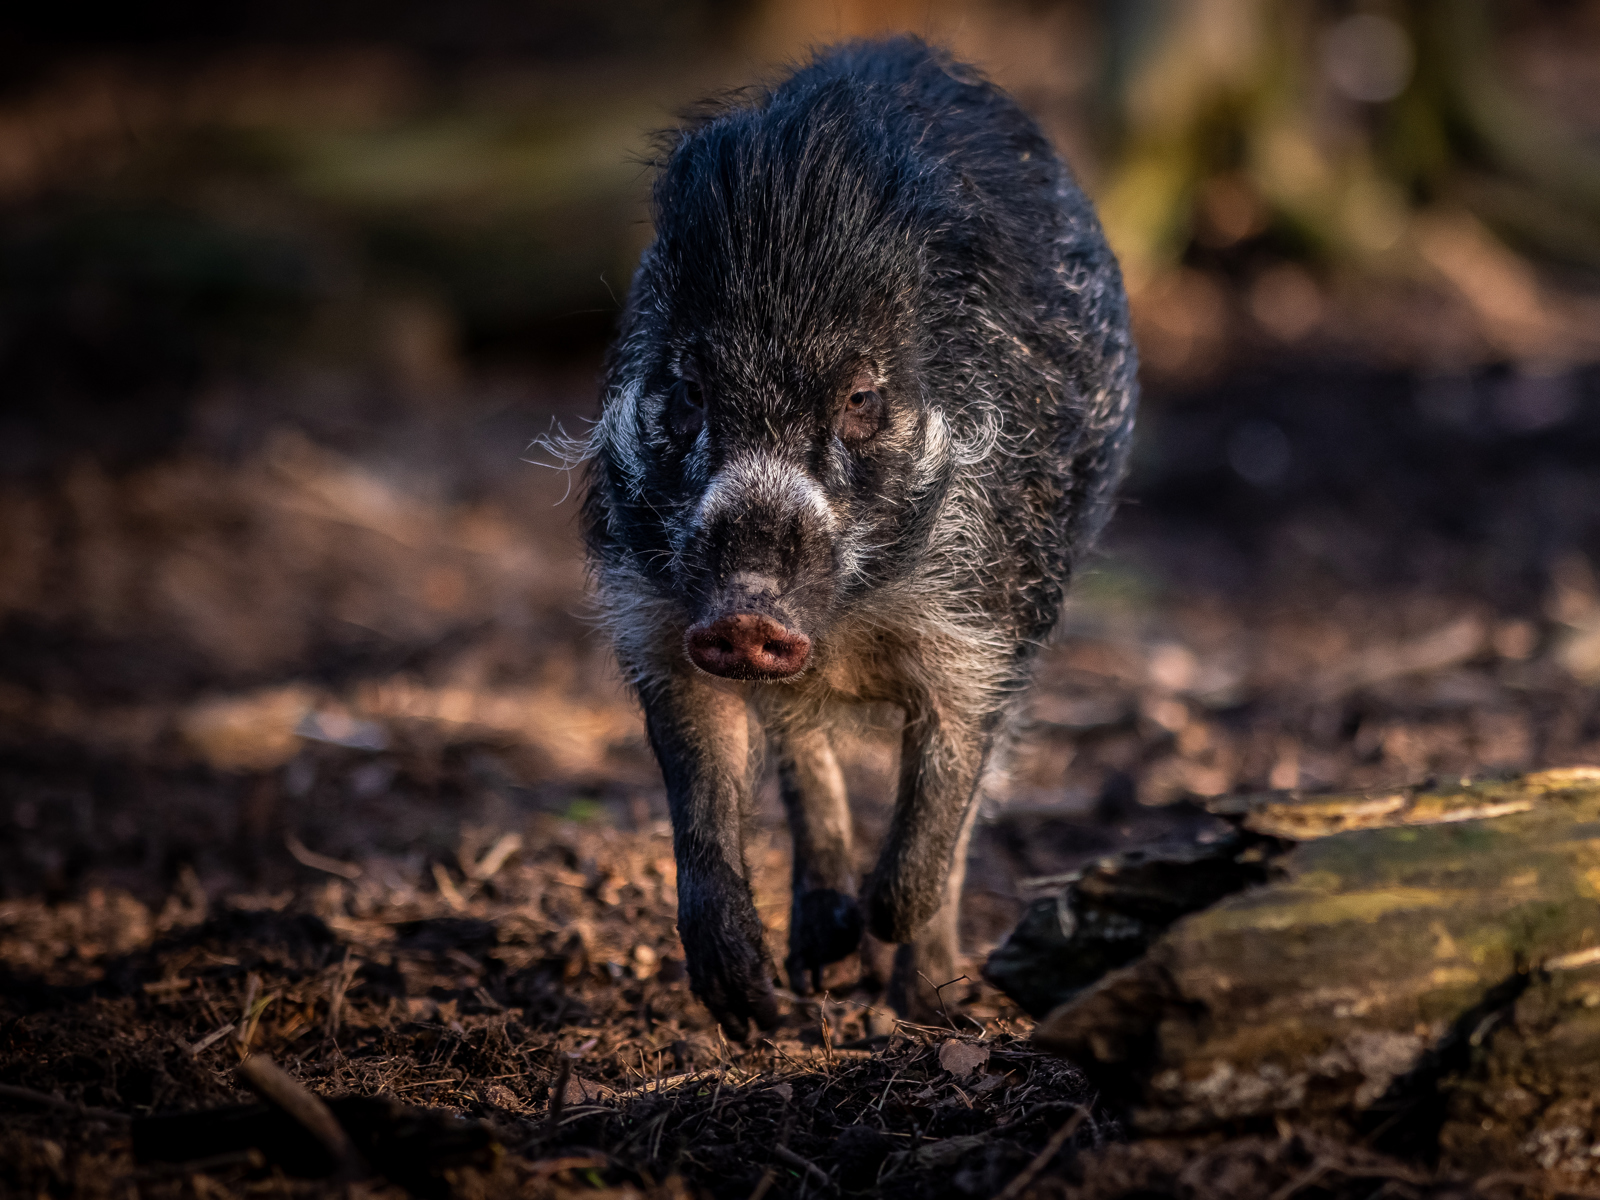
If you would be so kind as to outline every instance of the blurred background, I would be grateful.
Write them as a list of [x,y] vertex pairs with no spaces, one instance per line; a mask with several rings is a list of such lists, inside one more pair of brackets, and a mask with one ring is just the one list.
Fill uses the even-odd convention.
[[[244,889],[282,907],[300,877],[381,878],[396,897],[466,879],[509,830],[533,847],[557,824],[658,832],[665,806],[638,720],[586,618],[570,478],[537,460],[534,438],[593,416],[600,359],[648,226],[648,138],[698,97],[766,78],[836,38],[912,30],[981,65],[1036,115],[1098,203],[1127,277],[1144,364],[1145,409],[1125,505],[1075,593],[1010,773],[996,782],[979,843],[971,939],[991,940],[1038,877],[1137,835],[1158,805],[1240,789],[1381,786],[1435,775],[1600,760],[1600,183],[1600,4],[1592,0],[1057,0],[673,0],[274,1],[244,6],[157,0],[106,14],[70,5],[23,6],[0,21],[0,892],[0,940],[31,956],[23,902],[159,905],[164,896]],[[849,763],[870,833],[889,768],[887,740],[868,737]]]

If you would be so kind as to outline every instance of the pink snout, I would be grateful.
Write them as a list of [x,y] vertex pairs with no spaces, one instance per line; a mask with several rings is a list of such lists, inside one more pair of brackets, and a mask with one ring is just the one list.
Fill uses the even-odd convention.
[[695,664],[708,673],[733,679],[772,680],[790,677],[800,672],[808,660],[811,643],[806,635],[789,629],[771,617],[752,613],[738,613],[692,627],[687,634],[687,651]]

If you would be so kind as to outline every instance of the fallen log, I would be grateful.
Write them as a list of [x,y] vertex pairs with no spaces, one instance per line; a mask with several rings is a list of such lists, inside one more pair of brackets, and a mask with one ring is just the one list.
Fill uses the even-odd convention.
[[[1159,1134],[1265,1127],[1280,1119],[1333,1124],[1391,1151],[1425,1155],[1466,1170],[1555,1170],[1600,1179],[1600,792],[1600,769],[1576,768],[1506,780],[1363,795],[1229,797],[1213,806],[1265,849],[1261,881],[1177,918],[1137,956],[1084,985],[1039,1022],[1034,1040],[1081,1065],[1142,1133]],[[1102,894],[1114,894],[1115,864],[1103,870]],[[1238,866],[1238,846],[1223,845],[1217,855]],[[1066,978],[1060,962],[1036,966]]]
[[989,956],[982,974],[1035,1017],[1043,1017],[1113,970],[1137,958],[1180,917],[1204,909],[1228,895],[1266,881],[1268,854],[1282,848],[1276,840],[1242,831],[1204,843],[1139,849],[1104,858],[1065,878],[1060,892],[1031,903],[1008,938]]

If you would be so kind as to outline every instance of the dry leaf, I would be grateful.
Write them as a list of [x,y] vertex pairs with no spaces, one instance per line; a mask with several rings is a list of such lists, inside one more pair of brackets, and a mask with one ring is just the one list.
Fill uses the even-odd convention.
[[940,1048],[938,1058],[942,1067],[958,1078],[963,1078],[984,1067],[989,1059],[989,1048],[983,1045],[965,1042],[952,1039],[943,1043]]

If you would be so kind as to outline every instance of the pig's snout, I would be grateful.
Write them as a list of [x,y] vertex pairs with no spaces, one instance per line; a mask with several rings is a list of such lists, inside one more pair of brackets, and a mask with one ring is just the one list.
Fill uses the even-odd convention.
[[812,632],[827,612],[827,600],[833,584],[834,515],[820,485],[801,467],[772,452],[738,448],[708,483],[686,529],[681,582],[692,623],[685,637],[685,650],[694,664],[707,673],[736,680],[771,681],[791,678],[803,672],[812,654]]
[[770,616],[752,613],[736,613],[693,626],[687,633],[688,653],[695,664],[708,673],[728,678],[746,680],[775,680],[794,676],[803,669],[809,657],[812,641],[804,634],[788,628]]

